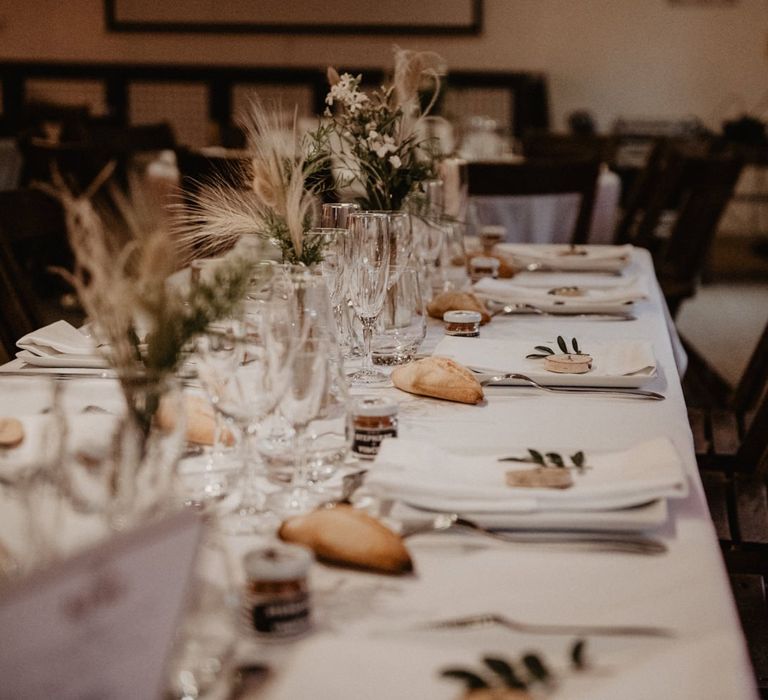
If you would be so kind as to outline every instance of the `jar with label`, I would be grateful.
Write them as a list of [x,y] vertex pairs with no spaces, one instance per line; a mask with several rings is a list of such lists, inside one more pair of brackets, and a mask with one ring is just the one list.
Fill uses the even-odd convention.
[[480,243],[485,256],[491,256],[495,246],[505,240],[506,236],[506,230],[504,226],[490,225],[484,225],[480,228],[479,235]]
[[443,316],[443,320],[445,325],[445,333],[449,335],[463,337],[478,337],[480,333],[479,329],[482,317],[480,313],[476,311],[462,310],[446,311]]
[[500,263],[499,259],[493,257],[477,256],[470,260],[471,279],[474,283],[485,277],[498,278]]
[[298,545],[278,543],[247,552],[243,561],[246,578],[243,606],[249,629],[261,638],[275,640],[296,637],[307,632],[311,625],[311,611],[307,575],[313,559],[312,553],[306,548]]
[[398,419],[397,420],[398,405],[394,401],[378,397],[367,397],[357,400],[353,407],[353,439],[352,450],[362,459],[373,459],[378,452],[381,443],[385,437],[397,437]]

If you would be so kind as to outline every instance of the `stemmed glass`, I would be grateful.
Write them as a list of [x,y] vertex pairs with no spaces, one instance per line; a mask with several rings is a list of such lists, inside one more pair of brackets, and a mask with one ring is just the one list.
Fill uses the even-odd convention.
[[422,263],[425,275],[425,292],[431,299],[433,282],[433,270],[441,254],[448,231],[443,221],[444,215],[444,186],[442,180],[431,180],[423,183],[424,199],[422,210],[415,223],[416,232],[414,237],[417,250]]
[[222,525],[237,534],[269,530],[276,524],[273,516],[265,510],[265,498],[258,486],[259,463],[256,442],[258,430],[262,422],[278,405],[290,382],[295,352],[300,345],[304,331],[291,281],[286,275],[276,274],[271,283],[268,298],[252,301],[246,313],[243,336],[237,340],[243,360],[231,374],[213,387],[214,407],[237,425],[242,434],[243,476],[241,480],[241,500],[234,514],[232,528],[228,527],[232,518],[221,516]]
[[349,255],[346,260],[349,272],[349,295],[356,313],[360,319],[363,327],[364,353],[362,368],[350,375],[350,380],[356,384],[373,384],[387,382],[387,375],[373,368],[372,357],[372,339],[378,317],[382,309],[388,285],[390,258],[390,235],[388,214],[380,212],[361,212],[351,216]]
[[348,248],[350,244],[350,234],[346,228],[313,228],[305,235],[305,239],[313,240],[322,239],[323,260],[319,263],[319,268],[326,285],[339,336],[343,344],[343,311],[342,304],[346,303],[347,277],[348,267],[345,263]]
[[271,495],[268,500],[269,506],[279,512],[284,513],[304,512],[313,504],[311,495],[307,487],[308,475],[307,471],[308,459],[307,428],[320,412],[327,383],[329,341],[326,337],[312,337],[306,339],[293,356],[291,381],[280,404],[283,414],[292,424],[294,431],[294,447],[295,465],[289,490]]
[[[361,349],[358,334],[353,324],[355,317],[350,305],[348,294],[348,281],[346,275],[342,281],[343,286],[339,291],[339,301],[338,310],[335,309],[339,330],[340,340],[345,357],[356,357],[361,355]],[[354,203],[344,202],[326,203],[322,205],[321,222],[321,227],[325,229],[349,229],[351,215],[360,211],[360,206]]]

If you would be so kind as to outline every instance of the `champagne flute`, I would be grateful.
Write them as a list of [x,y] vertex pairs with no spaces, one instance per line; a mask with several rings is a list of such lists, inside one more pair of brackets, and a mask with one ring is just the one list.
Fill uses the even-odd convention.
[[372,359],[372,339],[378,317],[382,309],[388,285],[390,258],[389,218],[385,212],[359,212],[351,216],[351,242],[347,264],[349,271],[349,294],[355,311],[363,326],[364,355],[362,368],[351,374],[350,379],[354,384],[375,384],[388,382],[387,375],[373,368]]

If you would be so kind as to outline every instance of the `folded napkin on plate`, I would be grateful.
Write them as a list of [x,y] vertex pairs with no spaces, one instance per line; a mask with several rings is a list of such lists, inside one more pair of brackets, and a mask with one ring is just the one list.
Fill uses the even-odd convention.
[[[448,357],[467,367],[486,368],[492,372],[515,372],[538,378],[555,379],[558,375],[547,371],[541,359],[526,359],[526,355],[536,352],[533,346],[548,345],[558,352],[555,339],[539,338],[528,341],[512,340],[502,340],[445,336],[435,348],[433,354]],[[652,375],[656,364],[651,344],[646,341],[592,341],[579,337],[578,342],[583,352],[593,357],[593,368],[585,375],[559,375],[561,379],[565,376],[572,378],[578,376],[580,384],[589,385],[591,379],[602,379],[642,374],[646,376]]]
[[40,356],[60,354],[88,355],[95,353],[96,345],[93,339],[79,331],[66,321],[61,320],[29,333],[16,342],[18,347]]
[[[366,485],[383,497],[398,499],[418,507],[452,512],[532,511],[547,509],[570,510],[599,510],[623,508],[644,503],[660,498],[683,497],[687,494],[687,483],[678,452],[668,438],[662,437],[637,444],[626,450],[609,452],[585,452],[587,469],[573,474],[573,486],[566,489],[508,487],[505,477],[508,471],[535,468],[531,463],[499,462],[498,457],[526,456],[528,447],[507,449],[503,454],[467,456],[445,451],[429,443],[402,438],[385,440],[367,477]],[[556,445],[531,445],[543,452],[554,450],[564,455],[576,452],[581,448],[558,449]]]
[[17,342],[17,346],[22,350],[16,354],[17,358],[31,365],[43,367],[66,368],[107,368],[107,359],[97,352],[97,344],[93,339],[62,320],[51,324],[26,335]]
[[561,270],[596,270],[617,271],[623,268],[629,261],[633,249],[633,245],[613,246],[578,246],[577,250],[583,254],[568,254],[572,248],[567,245],[548,244],[542,245],[518,244],[501,244],[497,247],[502,252],[513,256],[517,262],[524,264],[539,263],[546,266]]
[[635,278],[623,284],[599,287],[580,286],[583,293],[578,296],[549,293],[558,287],[528,286],[517,282],[488,278],[483,278],[474,285],[474,291],[482,297],[505,303],[518,304],[529,304],[541,307],[559,306],[592,307],[616,306],[643,299],[648,296],[647,287],[643,279]]

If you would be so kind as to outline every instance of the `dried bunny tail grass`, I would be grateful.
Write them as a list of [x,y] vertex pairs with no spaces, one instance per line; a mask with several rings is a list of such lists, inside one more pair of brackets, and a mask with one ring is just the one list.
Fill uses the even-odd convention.
[[446,73],[446,62],[438,53],[426,51],[422,52],[401,49],[395,45],[394,50],[395,68],[394,73],[394,87],[398,105],[404,108],[417,104],[418,98],[418,92],[424,78],[429,78],[434,82],[435,88],[431,101],[423,113],[423,117],[428,114],[439,96],[441,76]]
[[219,254],[223,248],[232,247],[242,236],[253,235],[264,235],[267,231],[266,217],[267,213],[264,206],[253,191],[235,188],[222,181],[203,186],[189,200],[176,203],[173,208],[175,214],[173,232],[185,260],[209,257]]

